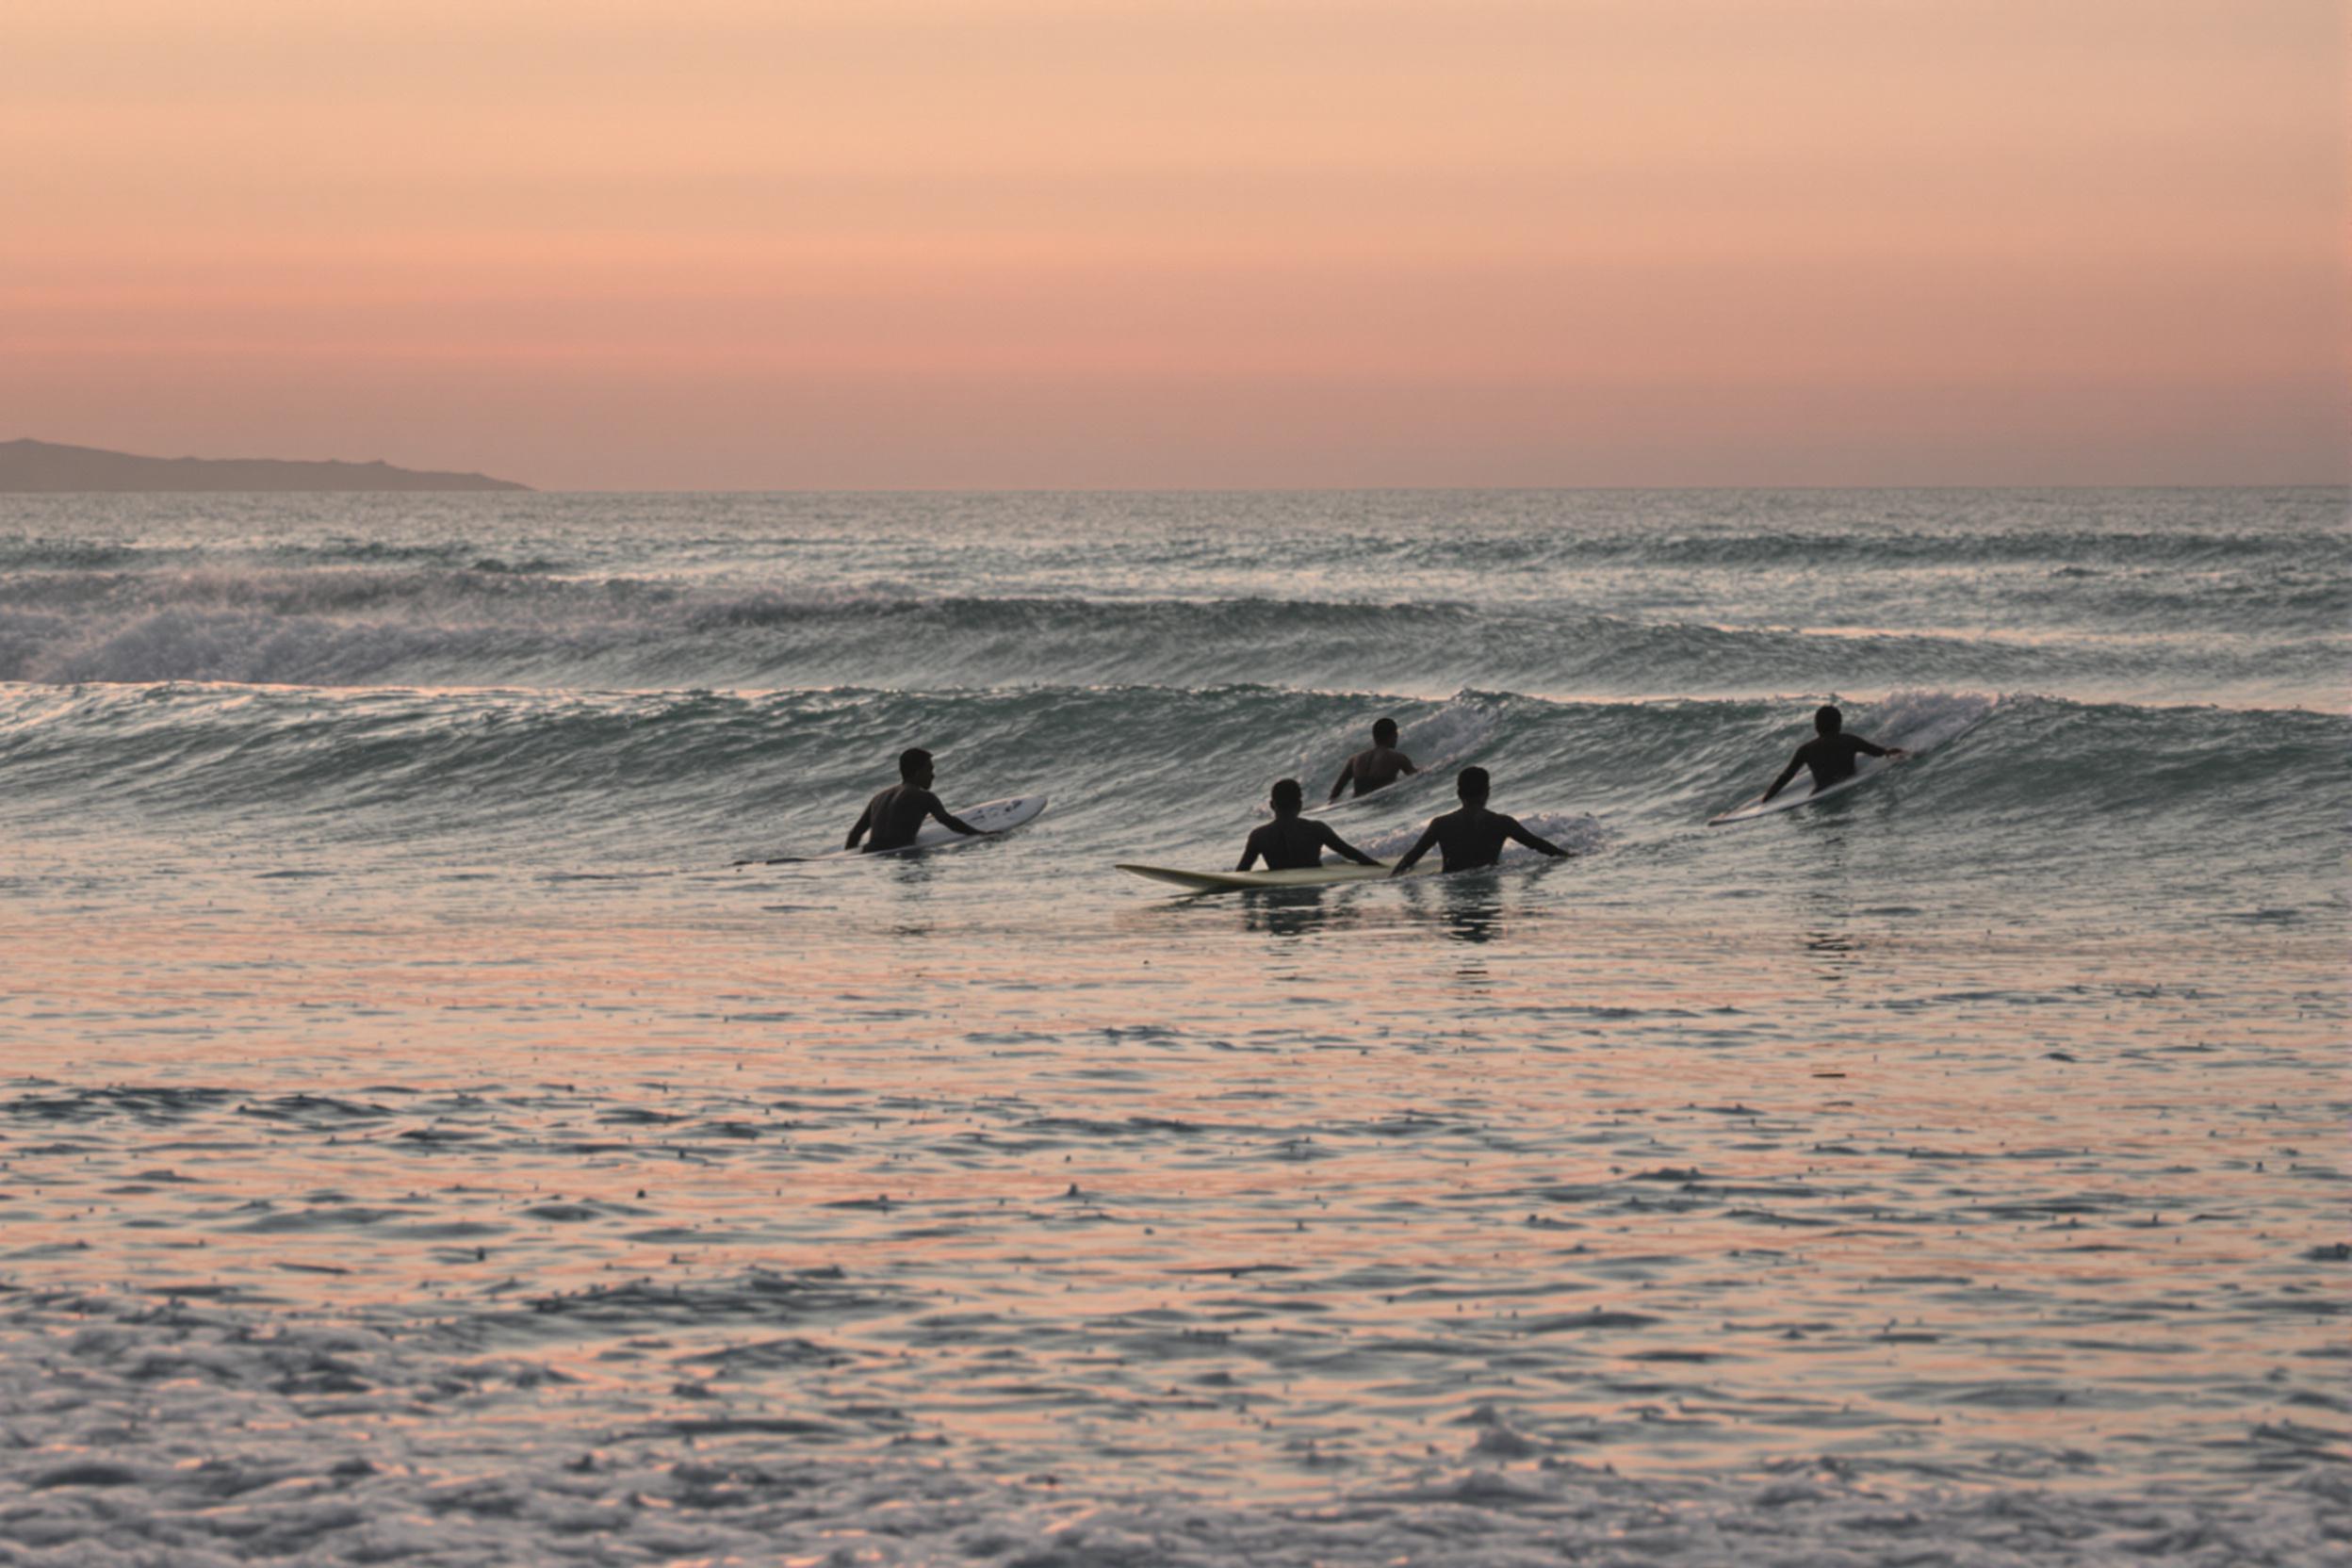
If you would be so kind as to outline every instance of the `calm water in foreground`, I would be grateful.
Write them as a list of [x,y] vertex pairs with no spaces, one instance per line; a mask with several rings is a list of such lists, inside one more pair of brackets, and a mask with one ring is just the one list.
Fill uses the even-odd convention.
[[[2345,496],[2295,491],[923,497],[10,498],[0,512],[0,1562],[1959,1563],[2324,1563],[2352,1544],[2344,1121]],[[1185,901],[1109,863],[1229,866],[1276,776],[1321,790],[1382,712],[1433,774],[1332,818],[1368,850],[1401,848],[1468,761],[1576,859],[1411,884]],[[1049,814],[1005,839],[906,859],[732,870],[737,857],[830,848],[907,743],[932,746],[951,806],[1041,790]],[[1766,782],[1833,694],[1859,731],[1923,755],[1838,801],[1721,831],[1702,825]]]

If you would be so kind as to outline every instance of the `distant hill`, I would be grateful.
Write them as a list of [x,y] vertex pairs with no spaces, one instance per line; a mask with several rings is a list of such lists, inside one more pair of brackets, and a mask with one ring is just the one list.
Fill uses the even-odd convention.
[[377,462],[161,459],[27,439],[0,442],[0,493],[118,492],[312,492],[526,491],[531,487],[474,473],[414,471]]

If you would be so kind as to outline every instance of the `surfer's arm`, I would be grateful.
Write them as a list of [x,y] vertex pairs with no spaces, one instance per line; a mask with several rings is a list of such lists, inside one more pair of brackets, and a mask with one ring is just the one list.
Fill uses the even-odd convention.
[[1400,752],[1397,755],[1401,776],[1409,776],[1416,774],[1419,770],[1410,758]]
[[1504,830],[1507,837],[1552,858],[1566,858],[1570,852],[1560,848],[1527,828],[1514,818],[1506,817]]
[[871,825],[873,813],[870,802],[868,806],[849,831],[844,843],[844,849],[856,849]]
[[1376,858],[1359,850],[1345,841],[1327,824],[1319,824],[1320,841],[1324,846],[1359,864],[1371,865],[1380,864]]
[[1900,760],[1907,759],[1910,754],[1905,748],[1892,746],[1881,746],[1859,737],[1854,737],[1857,750],[1868,756]]
[[1344,765],[1327,798],[1328,801],[1337,801],[1354,775],[1355,760],[1351,757]]
[[928,815],[955,832],[967,836],[980,836],[984,831],[964,822],[948,811],[934,793],[926,796]]
[[1805,751],[1801,746],[1783,772],[1764,792],[1760,801],[1770,801],[1788,784],[1805,761]]
[[1248,836],[1243,853],[1234,869],[1238,873],[1246,873],[1251,870],[1261,852],[1259,832],[1253,831]]
[[1433,823],[1415,843],[1396,863],[1390,874],[1393,877],[1408,873],[1438,840],[1438,830]]

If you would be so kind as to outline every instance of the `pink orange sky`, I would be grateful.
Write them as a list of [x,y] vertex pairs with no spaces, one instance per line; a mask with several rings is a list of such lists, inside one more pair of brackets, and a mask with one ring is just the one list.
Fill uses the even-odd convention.
[[552,489],[2340,482],[2347,477],[2346,9],[2333,0],[11,0],[0,30],[0,431],[162,455],[334,457],[484,470]]

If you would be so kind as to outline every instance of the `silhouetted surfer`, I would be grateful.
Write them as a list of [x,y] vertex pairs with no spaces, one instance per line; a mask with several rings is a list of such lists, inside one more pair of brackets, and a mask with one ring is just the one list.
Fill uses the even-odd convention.
[[1248,873],[1261,857],[1269,871],[1307,869],[1322,865],[1321,850],[1326,847],[1357,863],[1377,866],[1380,862],[1346,842],[1327,823],[1301,818],[1302,790],[1297,779],[1283,778],[1274,784],[1269,800],[1277,819],[1251,831],[1235,871]]
[[1491,785],[1487,770],[1473,765],[1460,772],[1457,787],[1462,808],[1432,820],[1420,839],[1395,866],[1391,875],[1401,875],[1410,871],[1433,844],[1441,850],[1443,868],[1448,872],[1495,865],[1507,840],[1523,843],[1551,858],[1564,858],[1570,853],[1528,831],[1516,819],[1486,808]]
[[872,834],[863,847],[869,853],[897,849],[912,843],[926,818],[934,818],[953,831],[972,837],[982,832],[949,813],[930,788],[934,777],[933,757],[926,749],[911,748],[900,754],[899,766],[902,782],[876,792],[846,837],[844,849],[858,849],[860,837]]
[[1400,776],[1415,774],[1418,770],[1409,757],[1396,747],[1399,731],[1394,719],[1385,717],[1376,721],[1372,730],[1373,745],[1348,759],[1331,790],[1329,800],[1337,801],[1352,782],[1354,794],[1360,796],[1388,786]]
[[1801,767],[1811,769],[1814,792],[1854,776],[1857,755],[1903,760],[1910,754],[1901,747],[1882,747],[1859,736],[1843,733],[1841,710],[1833,705],[1823,705],[1815,714],[1816,737],[1799,747],[1784,771],[1764,792],[1759,802],[1772,800],[1792,779]]

